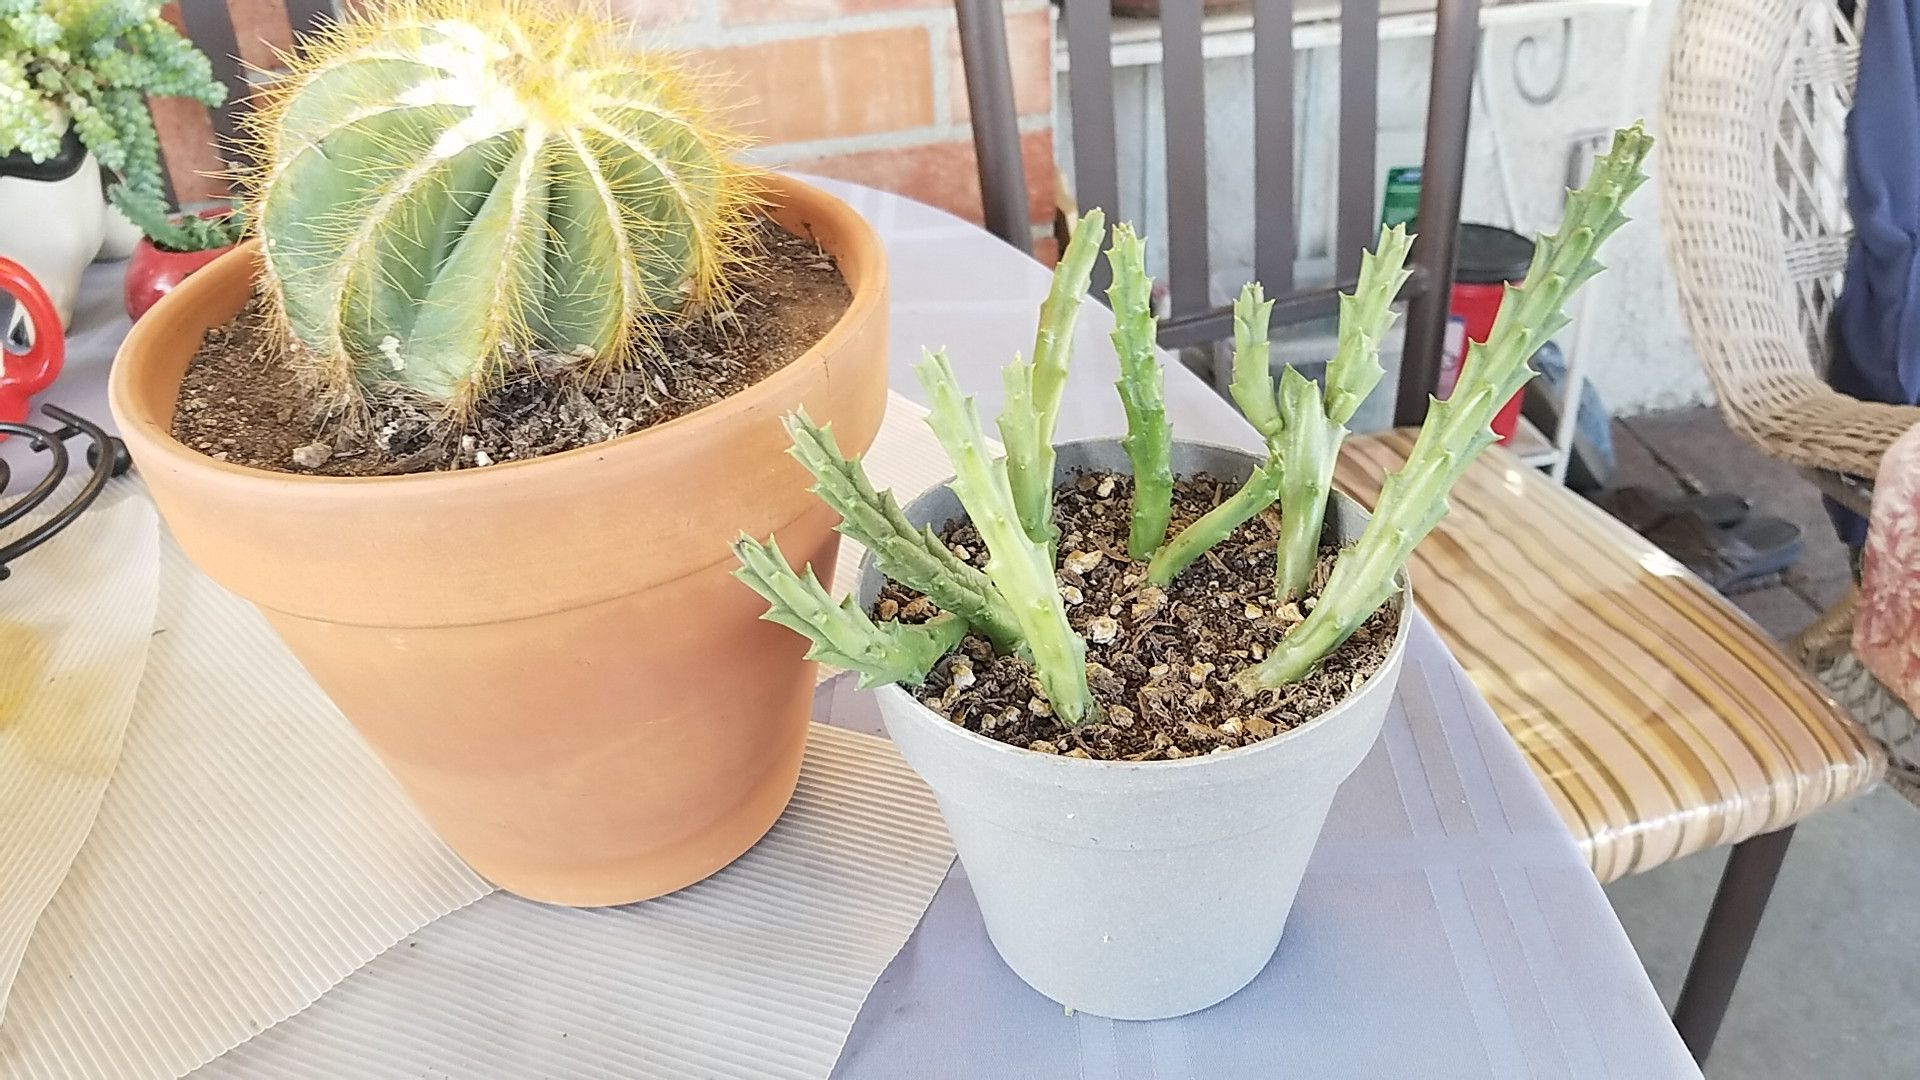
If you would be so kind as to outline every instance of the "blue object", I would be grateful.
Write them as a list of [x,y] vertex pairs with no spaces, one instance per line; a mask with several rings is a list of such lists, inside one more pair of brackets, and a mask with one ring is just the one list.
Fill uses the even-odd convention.
[[[1920,16],[1920,0],[1877,0],[1868,4],[1862,36],[1859,76],[1848,124],[1848,197],[1855,228],[1842,291],[1834,310],[1837,346],[1829,378],[1836,389],[1861,399],[1898,404],[1920,404],[1920,276],[1915,266],[1920,230]],[[1829,502],[1829,508],[1841,537],[1854,547],[1864,542],[1864,521]]]
[[[1582,384],[1576,415],[1576,433],[1592,451],[1596,458],[1591,467],[1611,477],[1616,461],[1611,436],[1611,416],[1591,379],[1585,379]],[[1566,376],[1566,362],[1559,344],[1550,340],[1533,356],[1533,365],[1539,373],[1539,382],[1529,388],[1528,393],[1541,392],[1548,394],[1558,413],[1558,405],[1563,399]],[[1548,431],[1549,438],[1555,433]]]

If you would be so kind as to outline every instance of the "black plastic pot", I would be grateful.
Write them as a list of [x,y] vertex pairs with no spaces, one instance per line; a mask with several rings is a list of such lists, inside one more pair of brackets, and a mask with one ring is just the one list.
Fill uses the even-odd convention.
[[87,149],[71,126],[64,135],[58,153],[45,161],[36,162],[22,150],[0,155],[0,178],[16,178],[39,181],[61,181],[69,178],[79,171],[86,159]]

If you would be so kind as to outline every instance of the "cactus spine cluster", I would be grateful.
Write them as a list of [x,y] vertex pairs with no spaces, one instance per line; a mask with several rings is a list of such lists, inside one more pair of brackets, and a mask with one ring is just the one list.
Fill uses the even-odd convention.
[[[1051,476],[1053,456],[1037,450],[1051,433],[1065,374],[1064,341],[1083,296],[1101,221],[1090,212],[1057,269],[1033,363],[1016,360],[1006,375],[1007,403],[1000,422],[1007,455],[994,457],[971,399],[961,395],[944,355],[930,353],[916,369],[931,401],[929,422],[957,471],[952,487],[989,551],[986,574],[953,559],[927,530],[914,530],[890,495],[875,492],[863,471],[802,417],[792,421],[796,455],[820,481],[818,491],[846,519],[841,530],[871,548],[887,575],[921,592],[1002,649],[1029,657],[1055,716],[1067,727],[1098,720],[1101,711],[1089,692],[1085,643],[1068,624],[1052,565],[1050,500],[1036,504],[1019,477]],[[1270,304],[1250,285],[1237,302],[1234,397],[1267,444],[1267,457],[1233,495],[1167,539],[1170,448],[1141,240],[1122,224],[1109,251],[1120,393],[1130,427],[1124,443],[1136,476],[1128,555],[1162,585],[1245,522],[1278,501],[1283,522],[1276,552],[1276,600],[1302,596],[1318,554],[1334,461],[1352,415],[1382,377],[1378,354],[1413,238],[1400,228],[1388,230],[1363,262],[1357,289],[1341,299],[1338,353],[1329,363],[1326,390],[1289,369],[1277,394],[1267,365]],[[1560,231],[1540,238],[1525,282],[1508,290],[1489,340],[1473,346],[1450,400],[1434,403],[1405,465],[1389,477],[1361,538],[1338,555],[1329,579],[1305,615],[1261,662],[1236,674],[1233,684],[1249,696],[1301,679],[1390,599],[1413,548],[1445,516],[1448,492],[1477,454],[1493,443],[1492,416],[1533,374],[1526,361],[1567,322],[1565,304],[1574,291],[1602,268],[1593,255],[1626,220],[1620,206],[1645,179],[1641,167],[1652,141],[1638,124],[1620,131],[1584,187],[1570,194]],[[811,576],[796,574],[772,547],[741,538],[743,578],[774,605],[768,616],[814,639],[820,657],[842,656],[869,678],[919,685],[960,630],[939,620],[915,627],[875,623],[850,603],[834,607]]]
[[701,103],[701,82],[674,57],[631,48],[621,24],[556,0],[393,0],[320,36],[272,87],[254,121],[259,169],[251,181],[250,214],[262,233],[269,289],[298,358],[321,390],[346,400],[370,390],[398,388],[459,413],[536,348],[565,356],[583,374],[629,364],[656,321],[705,305],[720,295],[749,248],[753,174],[730,159],[741,144]]

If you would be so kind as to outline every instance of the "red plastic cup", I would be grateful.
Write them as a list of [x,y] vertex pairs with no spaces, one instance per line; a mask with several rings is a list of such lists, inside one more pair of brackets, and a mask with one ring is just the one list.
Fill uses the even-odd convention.
[[[1444,344],[1442,367],[1435,393],[1442,398],[1449,396],[1469,355],[1468,344],[1483,342],[1491,331],[1503,298],[1506,283],[1522,281],[1531,260],[1533,245],[1517,233],[1496,227],[1468,223],[1461,226],[1454,284],[1450,296],[1450,323]],[[1490,425],[1503,444],[1511,441],[1518,426],[1525,390],[1516,393],[1498,412]]]

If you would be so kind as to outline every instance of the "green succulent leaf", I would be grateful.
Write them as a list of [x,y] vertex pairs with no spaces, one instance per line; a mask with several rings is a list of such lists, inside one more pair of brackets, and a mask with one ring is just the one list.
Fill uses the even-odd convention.
[[1022,527],[1034,541],[1049,545],[1054,537],[1051,516],[1055,456],[1051,443],[1066,381],[1073,333],[1105,232],[1105,215],[1098,209],[1090,209],[1081,217],[1055,269],[1047,298],[1042,305],[1032,356],[1026,361],[1017,358],[1003,372],[1005,400],[998,426],[1006,453],[1006,466]]
[[1275,587],[1281,602],[1303,596],[1317,562],[1334,468],[1348,430],[1345,425],[1383,377],[1378,348],[1393,320],[1391,304],[1410,274],[1404,267],[1413,240],[1402,225],[1383,230],[1374,250],[1363,254],[1356,289],[1341,296],[1337,351],[1326,367],[1326,392],[1290,368],[1283,379],[1280,408],[1283,431],[1280,453],[1288,474],[1281,498],[1282,526],[1276,556]]
[[802,409],[784,419],[793,444],[789,452],[815,477],[813,491],[842,517],[838,530],[870,550],[879,569],[889,578],[922,593],[943,609],[959,616],[1003,652],[1012,650],[1019,642],[1019,628],[1006,601],[983,572],[957,559],[929,528],[914,528],[891,493],[876,491],[860,463],[841,454],[829,426],[817,426]]
[[923,624],[875,623],[850,596],[835,604],[810,567],[796,574],[771,537],[763,544],[743,534],[732,547],[740,565],[733,575],[760,594],[771,606],[761,618],[786,627],[814,642],[807,658],[861,673],[861,688],[894,683],[918,687],[941,657],[958,645],[968,629],[965,621],[946,612]]
[[1523,284],[1508,289],[1488,340],[1472,347],[1453,394],[1445,401],[1434,401],[1404,465],[1386,480],[1371,519],[1358,541],[1340,556],[1313,610],[1263,662],[1236,675],[1235,684],[1248,694],[1285,685],[1307,673],[1397,592],[1395,579],[1417,545],[1447,513],[1447,494],[1476,456],[1497,439],[1489,426],[1495,413],[1533,374],[1527,362],[1544,342],[1567,324],[1565,304],[1575,289],[1602,269],[1594,257],[1598,245],[1627,221],[1619,207],[1646,179],[1641,167],[1653,143],[1640,123],[1616,132],[1610,150],[1596,164],[1586,184],[1569,195],[1559,230],[1537,239],[1532,262]]
[[1118,356],[1121,376],[1117,386],[1129,425],[1123,445],[1132,465],[1134,488],[1128,547],[1131,559],[1148,561],[1163,543],[1170,522],[1173,479],[1171,468],[1171,436],[1163,400],[1163,373],[1156,348],[1157,324],[1151,308],[1151,281],[1145,269],[1145,243],[1130,226],[1116,224],[1108,256],[1113,278],[1108,295],[1116,320],[1111,336]]
[[1054,716],[1067,726],[1075,726],[1097,715],[1087,680],[1084,642],[1069,626],[1046,543],[1035,539],[1024,529],[1016,509],[1006,462],[993,457],[971,397],[963,396],[944,353],[926,353],[915,370],[931,401],[928,421],[957,472],[952,487],[989,551],[987,574],[1010,605]]
[[0,153],[20,152],[39,162],[56,155],[69,125],[112,177],[108,195],[139,225],[153,225],[149,236],[171,248],[183,236],[171,228],[156,136],[147,104],[147,97],[181,97],[216,106],[225,98],[225,88],[213,78],[209,61],[161,16],[162,0],[6,0],[0,3]]

